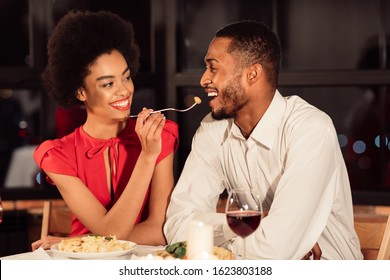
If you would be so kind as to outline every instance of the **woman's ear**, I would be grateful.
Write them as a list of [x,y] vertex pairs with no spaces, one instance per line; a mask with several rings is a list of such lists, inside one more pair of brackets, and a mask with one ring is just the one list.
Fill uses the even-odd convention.
[[86,100],[85,92],[83,88],[82,87],[80,88],[76,91],[76,98],[83,102]]

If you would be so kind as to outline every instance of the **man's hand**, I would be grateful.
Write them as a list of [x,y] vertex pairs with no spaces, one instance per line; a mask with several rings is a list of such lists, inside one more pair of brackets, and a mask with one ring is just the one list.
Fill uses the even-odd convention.
[[310,257],[313,256],[312,260],[320,260],[321,258],[322,253],[321,249],[318,244],[319,243],[315,243],[314,247],[301,259],[304,260],[310,260]]
[[[312,260],[320,260],[321,258],[322,252],[320,246],[316,242],[314,246],[302,259],[303,260],[310,260],[310,257],[313,256]],[[266,217],[268,215],[268,211],[263,211],[262,218],[262,219]]]

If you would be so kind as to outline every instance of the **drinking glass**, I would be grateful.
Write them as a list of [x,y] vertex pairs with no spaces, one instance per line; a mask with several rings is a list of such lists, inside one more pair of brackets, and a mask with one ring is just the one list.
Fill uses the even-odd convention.
[[226,204],[226,211],[227,222],[231,230],[243,239],[242,256],[243,259],[246,259],[246,245],[245,238],[254,232],[258,227],[260,223],[262,212],[262,208],[260,196],[259,192],[250,189],[236,188],[229,188],[228,191],[228,198]]

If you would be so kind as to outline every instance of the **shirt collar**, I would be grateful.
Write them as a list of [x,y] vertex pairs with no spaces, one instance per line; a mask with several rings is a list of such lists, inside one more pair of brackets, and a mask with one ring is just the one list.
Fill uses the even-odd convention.
[[[250,136],[254,140],[259,143],[265,146],[269,149],[271,149],[274,142],[275,137],[277,137],[278,132],[286,107],[286,102],[282,95],[276,90],[275,94],[268,108],[254,129]],[[235,124],[233,119],[229,119],[228,132],[226,135],[243,140],[245,140],[241,133],[239,127]]]

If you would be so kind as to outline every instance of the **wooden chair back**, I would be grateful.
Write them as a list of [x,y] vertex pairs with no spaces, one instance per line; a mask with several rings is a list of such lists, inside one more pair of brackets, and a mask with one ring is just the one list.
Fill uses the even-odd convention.
[[355,221],[354,225],[360,242],[362,252],[364,256],[364,259],[371,260],[390,260],[390,215],[385,215],[359,214],[354,217]]
[[71,220],[72,214],[69,208],[65,206],[54,206],[52,201],[44,201],[43,208],[42,220],[41,235],[41,239],[49,235],[56,236],[66,237],[70,235],[71,231]]

